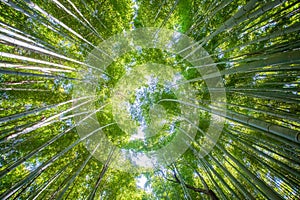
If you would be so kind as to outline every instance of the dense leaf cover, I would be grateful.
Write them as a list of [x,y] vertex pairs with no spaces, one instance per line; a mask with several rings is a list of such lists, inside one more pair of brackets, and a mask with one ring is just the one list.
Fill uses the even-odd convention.
[[[7,0],[1,0],[0,5],[0,86],[0,199],[185,199],[300,199],[300,111],[299,107],[300,55],[300,3],[296,0],[287,1],[279,0],[268,1],[244,0],[165,0],[161,1],[155,0],[101,0],[97,1],[77,0]],[[103,126],[114,122],[110,104],[101,110],[101,104],[110,102],[111,92],[128,68],[132,69],[148,62],[171,66],[186,78],[197,92],[195,100],[200,113],[196,136],[189,149],[175,162],[168,166],[158,166],[150,171],[123,172],[110,167],[110,160],[113,156],[106,158],[107,162],[101,162],[91,155],[77,133],[73,103],[78,100],[83,102],[94,101],[98,120]],[[144,27],[166,28],[185,34],[200,44],[210,55],[220,72],[226,92],[226,102],[211,102],[209,90],[218,91],[222,88],[208,88],[196,68],[181,57],[168,52],[153,48],[130,52],[116,59],[105,71],[108,76],[91,83],[96,88],[95,99],[85,95],[74,98],[73,94],[75,83],[90,81],[81,79],[80,73],[93,71],[85,59],[97,45],[116,34]],[[170,119],[180,112],[180,102],[163,101],[154,113],[148,112],[151,105],[165,99],[174,99],[176,95],[161,88],[159,93],[147,93],[144,99],[137,95],[131,95],[131,104],[143,100],[142,112],[148,125],[156,126],[161,116]],[[162,133],[144,142],[130,140],[130,135],[115,124],[105,128],[106,135],[118,148],[131,149],[137,151],[159,148],[172,140],[172,136],[166,136],[167,129],[162,126]],[[209,126],[212,115],[218,115],[225,119],[225,125],[214,149],[203,159],[196,153],[201,150],[201,142]],[[214,78],[217,74],[211,73],[204,78]],[[158,119],[151,123],[151,115]],[[160,112],[163,106],[166,112]]]

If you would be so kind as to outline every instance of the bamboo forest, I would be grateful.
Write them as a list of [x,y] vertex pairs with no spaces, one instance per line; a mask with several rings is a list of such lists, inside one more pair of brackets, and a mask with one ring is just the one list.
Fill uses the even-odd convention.
[[0,0],[0,199],[20,200],[25,199],[50,199],[157,200],[205,199],[209,200],[228,199],[278,199],[295,200],[300,199],[300,27],[300,2],[296,0]]

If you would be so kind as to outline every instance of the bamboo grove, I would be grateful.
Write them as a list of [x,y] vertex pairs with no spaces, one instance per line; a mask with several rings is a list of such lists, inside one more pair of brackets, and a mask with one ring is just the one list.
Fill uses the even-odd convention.
[[[282,0],[263,1],[249,0],[162,0],[101,0],[97,1],[77,0],[0,0],[0,119],[0,199],[149,199],[300,199],[300,109],[299,105],[300,63],[300,3],[295,0],[288,1]],[[102,107],[97,103],[109,100],[109,93],[125,72],[125,66],[132,68],[150,61],[180,68],[192,87],[196,89],[195,105],[174,100],[172,96],[164,94],[159,96],[161,104],[172,112],[178,108],[178,104],[193,106],[201,112],[195,139],[181,157],[168,166],[158,166],[151,171],[124,172],[111,167],[111,161],[114,157],[114,149],[109,149],[104,162],[98,161],[84,145],[87,138],[80,138],[75,128],[85,121],[74,122],[74,118],[84,114],[96,114],[111,141],[120,141],[124,148],[135,149],[142,149],[142,144],[129,142],[128,136],[117,127],[111,113],[111,106]],[[150,27],[170,29],[189,36],[207,51],[218,68],[219,73],[210,73],[201,78],[195,67],[189,65],[184,58],[154,49],[146,49],[141,52],[131,52],[115,60],[104,73],[113,80],[104,86],[101,81],[91,82],[97,91],[92,96],[83,94],[74,98],[75,83],[84,83],[88,81],[82,78],[81,73],[97,70],[85,62],[89,53],[101,43],[116,34],[143,27]],[[208,130],[211,115],[217,115],[225,121],[221,134],[212,151],[203,158],[196,153],[201,150],[201,136]],[[202,79],[212,79],[220,74],[226,93],[226,102],[211,102],[209,91],[220,92],[223,88],[216,87],[208,89]],[[76,106],[80,106],[93,101],[97,109],[79,113],[74,112]],[[75,106],[73,102],[82,102]],[[95,150],[101,146],[100,142]]]

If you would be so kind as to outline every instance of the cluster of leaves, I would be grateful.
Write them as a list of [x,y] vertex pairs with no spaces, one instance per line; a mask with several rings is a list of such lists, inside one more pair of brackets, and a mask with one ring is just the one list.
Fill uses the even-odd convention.
[[[252,0],[222,1],[179,0],[173,1],[132,1],[128,0],[88,1],[82,0],[50,1],[46,0],[26,1],[11,0],[0,2],[0,147],[1,151],[0,164],[0,199],[90,199],[94,198],[109,199],[295,199],[300,198],[300,149],[299,90],[300,4],[297,0],[287,1],[256,1]],[[117,33],[131,28],[150,27],[167,28],[187,34],[205,48],[216,63],[226,87],[227,99],[227,114],[222,116],[220,102],[210,102],[210,91],[220,91],[218,87],[207,89],[205,81],[197,81],[189,83],[198,90],[197,99],[202,109],[197,134],[189,150],[175,163],[170,166],[159,167],[151,172],[139,174],[131,174],[115,170],[109,167],[109,157],[106,163],[102,163],[91,156],[76,132],[76,125],[73,120],[73,104],[77,99],[72,99],[73,81],[86,81],[79,78],[80,72],[90,70],[84,61],[88,54],[102,41]],[[132,52],[121,57],[109,66],[105,73],[110,75],[109,81],[100,81],[95,84],[97,98],[95,104],[97,108],[109,100],[111,91],[126,73],[126,69],[150,62],[168,65],[181,72],[184,77],[189,80],[201,76],[188,62],[179,62],[180,56],[153,49],[146,49],[141,52]],[[219,115],[227,120],[222,134],[213,151],[203,158],[198,155],[203,134],[208,129],[212,115]],[[115,125],[106,128],[106,132],[111,141],[123,141],[123,147],[141,150],[142,143],[129,143],[130,136]],[[97,114],[98,121],[103,125],[114,122],[110,107],[108,106]],[[177,103],[164,102],[163,106],[169,113],[177,109]],[[144,186],[136,185],[141,176],[147,180]],[[156,98],[175,98],[165,94]],[[209,74],[206,78],[214,78],[219,74]],[[90,97],[82,96],[82,100],[88,102]],[[157,143],[158,137],[153,139],[153,143]],[[145,107],[146,114],[150,107]]]

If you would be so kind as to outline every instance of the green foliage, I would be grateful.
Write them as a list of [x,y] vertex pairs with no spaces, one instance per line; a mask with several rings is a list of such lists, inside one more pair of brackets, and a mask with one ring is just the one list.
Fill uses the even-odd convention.
[[[115,0],[89,1],[81,0],[49,1],[45,0],[25,1],[10,0],[0,3],[0,194],[0,199],[88,199],[94,190],[96,199],[139,199],[143,200],[166,199],[212,199],[209,189],[220,199],[297,199],[300,195],[300,140],[299,77],[300,17],[299,13],[300,3],[296,1],[219,1],[179,0],[175,1]],[[95,82],[90,82],[95,88],[95,108],[101,110],[96,113],[98,122],[102,126],[115,122],[112,110],[111,95],[118,82],[130,71],[145,63],[156,63],[170,66],[184,77],[197,92],[195,101],[199,103],[200,116],[196,135],[190,147],[176,162],[169,166],[158,166],[149,173],[128,173],[117,170],[95,159],[85,147],[76,131],[73,109],[74,102],[79,99],[72,100],[75,82],[89,82],[90,80],[80,78],[81,73],[92,69],[85,62],[85,58],[98,44],[116,34],[141,27],[166,28],[184,33],[199,43],[210,54],[221,74],[226,90],[226,101],[227,115],[222,115],[222,102],[211,102],[211,91],[222,91],[219,87],[209,88],[197,68],[178,55],[152,48],[133,51],[118,58],[105,70],[105,74]],[[165,119],[170,120],[181,114],[179,102],[159,101],[165,99],[177,99],[173,91],[166,91],[163,85],[158,85],[156,93],[148,93],[141,99],[135,92],[131,94],[129,103],[133,105],[136,101],[141,100],[141,114],[145,119],[147,126],[158,126],[161,119],[154,114],[161,114]],[[114,124],[103,129],[109,140],[118,147],[137,152],[145,152],[158,149],[168,144],[178,134],[180,122],[176,121],[173,134],[168,134],[169,126],[164,123],[160,133],[144,140],[130,140],[132,134]],[[215,148],[204,158],[199,157],[204,136],[210,125],[213,114],[226,119],[225,126]],[[214,79],[218,74],[208,74],[207,80]],[[145,177],[145,185],[138,184],[140,177]],[[133,122],[140,123],[137,117],[132,116]],[[83,103],[90,99],[83,94]],[[144,84],[144,89],[150,85]]]

